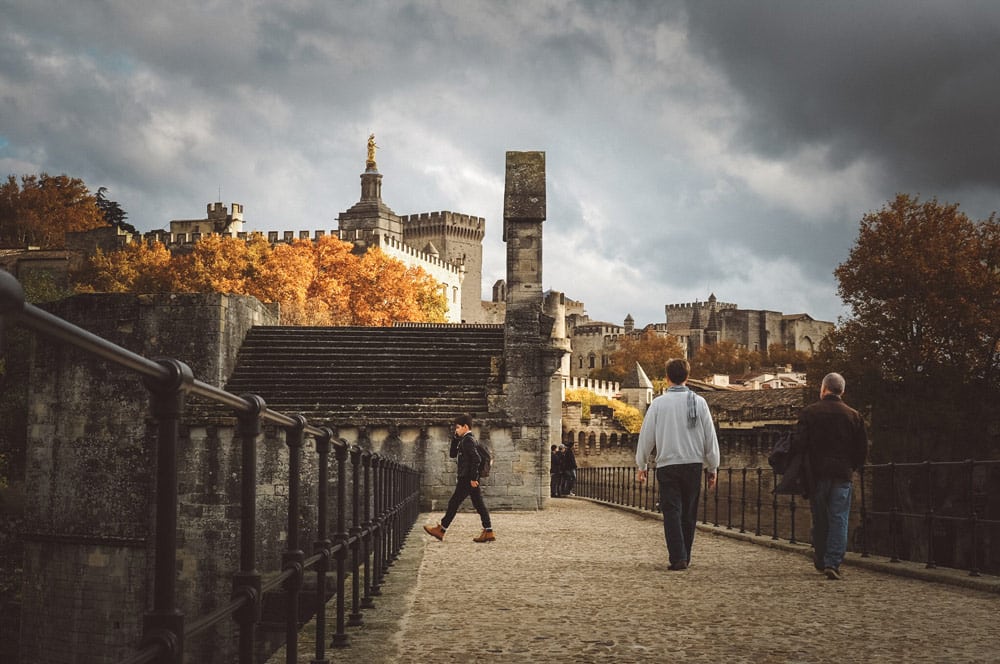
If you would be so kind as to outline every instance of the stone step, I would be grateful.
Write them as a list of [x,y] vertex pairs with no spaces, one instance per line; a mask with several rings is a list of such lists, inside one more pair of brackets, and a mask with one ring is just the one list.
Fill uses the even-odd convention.
[[[502,326],[429,325],[382,328],[314,328],[273,326],[253,328],[247,336],[237,359],[237,366],[225,388],[237,394],[253,393],[261,396],[272,410],[301,414],[318,421],[447,421],[459,412],[487,412],[489,389],[499,390],[498,361],[503,355],[504,332]],[[221,408],[213,414],[226,414]]]

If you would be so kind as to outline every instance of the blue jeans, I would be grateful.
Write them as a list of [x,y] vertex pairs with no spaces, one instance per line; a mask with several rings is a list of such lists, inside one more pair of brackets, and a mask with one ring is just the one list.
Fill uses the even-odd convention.
[[655,470],[659,491],[660,508],[663,514],[663,526],[670,564],[690,562],[694,536],[696,528],[697,512],[702,473],[702,463],[661,466]]
[[812,539],[816,565],[831,568],[838,568],[843,560],[847,545],[849,519],[852,491],[852,483],[826,479],[817,479],[810,501],[812,516]]

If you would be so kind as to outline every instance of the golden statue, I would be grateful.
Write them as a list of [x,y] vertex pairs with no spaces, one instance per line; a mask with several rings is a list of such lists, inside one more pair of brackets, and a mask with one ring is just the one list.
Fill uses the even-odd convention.
[[373,132],[368,138],[367,147],[367,156],[366,167],[372,169],[376,168],[376,150],[377,146],[375,140],[375,136]]

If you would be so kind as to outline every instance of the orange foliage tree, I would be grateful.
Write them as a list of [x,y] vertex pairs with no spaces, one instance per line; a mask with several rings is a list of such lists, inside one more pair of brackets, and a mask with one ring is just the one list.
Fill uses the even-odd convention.
[[40,176],[24,174],[19,185],[15,176],[10,175],[0,187],[0,244],[19,246],[32,245],[44,248],[60,248],[65,246],[65,233],[72,231],[84,231],[102,227],[107,225],[103,215],[83,181],[66,175],[51,176],[43,172]]
[[71,276],[78,292],[152,293],[161,292],[177,292],[182,290],[176,282],[176,275],[171,268],[171,254],[161,242],[150,245],[143,243],[133,243],[115,251],[105,253],[99,249],[90,258],[81,270]]
[[320,237],[314,242],[305,239],[273,247],[259,234],[246,241],[209,234],[197,242],[190,251],[173,255],[161,244],[134,244],[115,252],[94,254],[87,267],[76,276],[78,290],[105,292],[218,292],[253,296],[265,302],[280,303],[283,323],[293,325],[353,325],[384,326],[399,322],[444,322],[448,306],[439,284],[420,268],[410,268],[374,248],[360,258],[351,252],[352,245],[331,236]]
[[171,263],[171,269],[176,275],[175,280],[180,290],[190,292],[213,292],[235,294],[250,294],[250,285],[258,276],[261,267],[271,252],[270,245],[257,233],[246,240],[212,234],[202,237],[189,252],[175,254]]
[[[357,269],[348,275],[353,296],[350,301],[350,309],[354,325],[382,326],[389,325],[394,321],[413,321],[426,317],[443,322],[446,308],[445,297],[437,283],[423,269],[409,267],[387,255],[378,248],[367,251],[359,262]],[[434,310],[426,312],[421,308],[429,302]]]

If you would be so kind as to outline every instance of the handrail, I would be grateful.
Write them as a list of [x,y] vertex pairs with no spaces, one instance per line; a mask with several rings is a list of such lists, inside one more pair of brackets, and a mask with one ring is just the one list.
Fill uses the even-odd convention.
[[[994,546],[1000,535],[1000,515],[988,511],[1000,489],[990,478],[1000,473],[1000,459],[867,464],[858,473],[850,521],[849,549],[867,557],[873,554],[887,556],[890,562],[922,560],[929,569],[939,566],[967,569],[969,576],[979,576],[981,571],[1000,575],[995,554],[991,560],[981,560],[980,546],[987,542]],[[719,468],[717,485],[710,491],[704,481],[699,509],[702,523],[743,533],[752,531],[755,536],[770,535],[772,540],[786,539],[789,543],[810,542],[808,523],[811,518],[806,500],[800,496],[775,494],[776,478],[771,467]],[[577,496],[658,513],[658,491],[654,473],[642,484],[635,481],[635,467],[579,467],[575,492]],[[952,528],[951,551],[941,551],[936,531],[942,528]],[[944,488],[935,472],[956,475]],[[910,474],[906,483],[899,475]],[[989,528],[991,537],[983,535]]]
[[[15,277],[8,272],[0,269],[0,316],[10,316],[25,327],[70,344],[119,366],[132,371],[155,383],[162,383],[171,379],[171,371],[160,363],[133,352],[66,321],[26,301],[23,289]],[[239,414],[254,414],[254,405],[247,399],[193,378],[185,391],[189,393],[231,408]],[[296,421],[293,417],[266,408],[259,414],[263,420],[285,427],[295,426]],[[303,428],[306,434],[318,437],[325,434],[322,428],[308,424]],[[333,445],[347,445],[340,441],[333,441]]]
[[[327,641],[322,615],[327,598],[325,576],[330,558],[337,558],[337,631],[330,644],[337,648],[350,645],[345,629],[345,577],[352,576],[354,600],[351,625],[363,624],[359,608],[370,608],[386,571],[418,515],[419,475],[415,470],[335,437],[332,429],[311,424],[302,415],[289,415],[269,409],[258,395],[239,396],[196,379],[185,364],[176,360],[151,360],[70,323],[26,301],[22,286],[11,274],[0,269],[0,314],[27,328],[56,339],[140,375],[151,396],[151,413],[158,420],[155,507],[155,553],[152,609],[143,616],[143,637],[126,663],[178,664],[183,660],[185,640],[231,617],[239,624],[239,662],[253,661],[255,632],[260,621],[263,593],[282,586],[289,593],[286,641],[287,662],[297,662],[298,596],[305,570],[316,572],[318,596],[316,630],[317,661],[323,661]],[[195,395],[233,409],[239,421],[236,435],[242,446],[240,542],[240,570],[233,574],[233,593],[228,603],[204,615],[187,621],[176,605],[177,455],[178,423],[187,395]],[[255,568],[256,444],[264,421],[284,427],[289,457],[288,548],[282,555],[282,571],[265,582]],[[325,499],[329,482],[328,463],[331,452],[336,456],[338,482],[336,543],[326,539],[326,502],[319,509],[315,550],[308,558],[299,548],[298,533],[301,452],[304,435],[314,437],[319,458],[319,497]],[[354,507],[348,536],[345,492],[349,465],[352,469]],[[365,604],[360,603],[362,575]],[[365,504],[363,523],[358,503]]]

